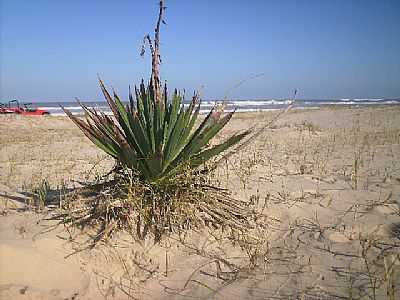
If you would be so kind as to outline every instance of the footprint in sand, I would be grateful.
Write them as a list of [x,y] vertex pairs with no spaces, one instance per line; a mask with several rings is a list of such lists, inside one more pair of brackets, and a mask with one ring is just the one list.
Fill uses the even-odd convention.
[[379,212],[385,215],[389,215],[394,214],[399,211],[400,207],[400,205],[396,203],[392,203],[394,204],[388,204],[377,206],[375,209]]
[[340,243],[346,243],[350,241],[343,233],[337,232],[335,232],[329,235],[329,239],[333,242]]

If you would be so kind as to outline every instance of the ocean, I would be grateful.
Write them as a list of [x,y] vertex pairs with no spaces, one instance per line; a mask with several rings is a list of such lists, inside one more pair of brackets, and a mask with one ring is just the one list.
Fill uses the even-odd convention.
[[[300,109],[308,108],[311,109],[317,109],[323,106],[329,105],[334,106],[341,106],[345,105],[358,107],[374,105],[400,105],[400,98],[392,99],[378,99],[325,99],[321,100],[315,99],[306,99],[296,100],[294,107]],[[235,109],[238,112],[254,112],[281,109],[285,107],[291,103],[291,100],[283,99],[279,100],[269,99],[263,100],[241,100],[225,101],[226,105],[225,111],[231,111]],[[82,114],[82,109],[78,103],[69,101],[70,102],[39,102],[33,103],[34,107],[40,107],[49,111],[51,115],[60,116],[65,115],[60,106],[61,105],[68,109],[74,114]],[[105,101],[81,101],[89,107],[95,107],[108,114],[111,114],[110,109]],[[201,113],[208,113],[214,105],[223,101],[221,100],[205,100],[201,102]],[[186,105],[190,102],[188,101],[185,105]]]

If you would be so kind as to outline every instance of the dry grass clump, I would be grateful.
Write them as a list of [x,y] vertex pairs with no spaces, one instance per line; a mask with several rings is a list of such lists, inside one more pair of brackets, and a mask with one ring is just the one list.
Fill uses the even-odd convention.
[[124,231],[133,236],[135,240],[145,240],[151,236],[155,243],[159,242],[164,235],[193,229],[198,230],[206,227],[215,229],[219,228],[246,231],[251,228],[250,218],[254,213],[248,202],[232,198],[226,190],[214,186],[210,180],[210,176],[188,169],[186,173],[162,184],[158,183],[147,183],[140,180],[132,170],[124,169],[117,172],[111,180],[87,186],[77,190],[63,202],[62,211],[51,217],[70,228],[77,227],[83,229],[95,229],[96,233],[89,242],[91,248],[100,241],[105,241],[112,237],[117,231]]

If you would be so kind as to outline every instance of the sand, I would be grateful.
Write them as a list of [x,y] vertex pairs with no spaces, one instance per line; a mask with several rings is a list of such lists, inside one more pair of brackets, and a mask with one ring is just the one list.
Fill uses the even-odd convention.
[[[265,216],[262,229],[254,234],[263,241],[262,247],[252,248],[218,241],[207,232],[189,234],[183,244],[172,237],[157,246],[132,241],[122,233],[107,244],[69,256],[77,246],[69,240],[70,234],[61,226],[49,230],[55,221],[42,221],[56,209],[51,206],[39,212],[32,208],[32,191],[47,182],[52,192],[57,193],[62,187],[72,188],[112,167],[113,161],[89,142],[66,117],[28,117],[0,115],[0,299],[131,299],[276,299],[400,299],[400,106],[373,106],[367,107],[327,107],[317,110],[293,110],[278,121],[273,127],[266,130],[248,147],[230,158],[215,173],[220,185],[229,189],[234,197],[252,201],[262,208]],[[219,138],[242,129],[254,126],[260,128],[270,120],[276,112],[238,113]]]

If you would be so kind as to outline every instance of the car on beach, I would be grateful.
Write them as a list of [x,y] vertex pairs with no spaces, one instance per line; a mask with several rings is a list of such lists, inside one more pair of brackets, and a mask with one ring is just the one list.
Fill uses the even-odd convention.
[[42,108],[38,108],[32,107],[32,103],[24,103],[20,104],[18,100],[15,99],[10,101],[7,105],[2,103],[0,103],[0,114],[10,114],[31,115],[48,115],[51,113],[47,110]]

